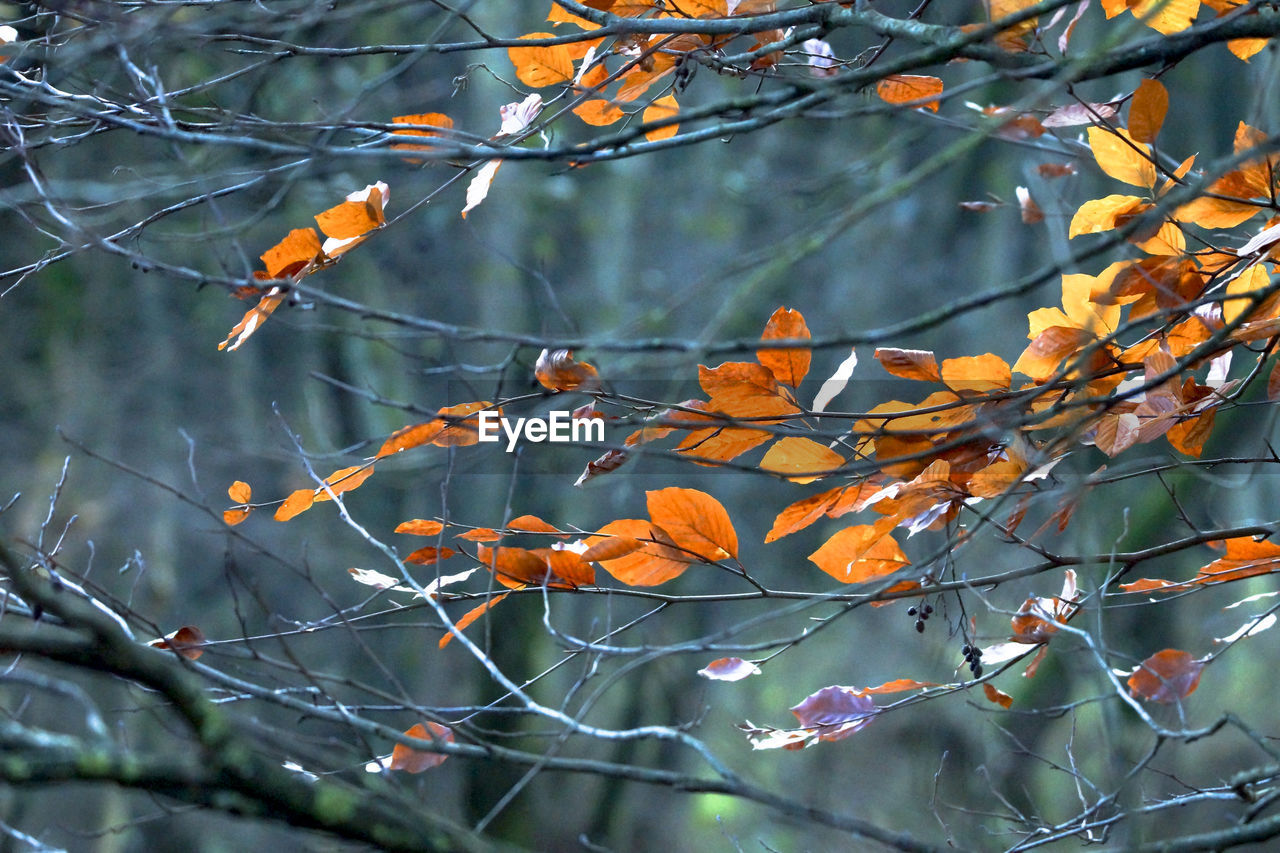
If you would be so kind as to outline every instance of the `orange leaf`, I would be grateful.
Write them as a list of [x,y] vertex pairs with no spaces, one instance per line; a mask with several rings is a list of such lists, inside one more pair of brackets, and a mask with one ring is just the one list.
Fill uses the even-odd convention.
[[1011,696],[999,690],[989,683],[983,683],[984,694],[988,700],[1006,709],[1012,706],[1013,699]]
[[918,689],[939,686],[935,683],[918,681],[913,679],[900,678],[892,680],[876,687],[855,688],[855,693],[860,696],[889,694]]
[[295,491],[288,496],[274,514],[274,520],[283,522],[291,519],[310,508],[315,501],[315,490],[303,488]]
[[241,508],[223,510],[223,521],[230,526],[234,526],[244,521],[250,514],[250,510]]
[[[798,387],[809,371],[811,360],[811,351],[807,348],[790,349],[761,349],[756,352],[758,361],[772,372],[778,381],[793,388]],[[811,334],[800,312],[780,306],[770,318],[761,336],[761,340],[792,339],[809,339]]]
[[934,353],[927,350],[919,350],[888,348],[877,348],[874,353],[874,358],[892,375],[907,379],[929,381],[940,381],[941,377]]
[[[398,135],[420,137],[433,137],[445,135],[439,131],[451,130],[454,126],[453,120],[445,114],[432,112],[430,113],[394,116],[391,123],[398,124],[427,126],[441,129],[437,130],[403,129],[393,131],[393,135]],[[430,146],[426,145],[402,143],[397,143],[390,146],[394,149],[405,150],[427,150]]]
[[892,104],[901,104],[908,103],[912,106],[937,112],[940,105],[939,100],[929,100],[923,103],[913,103],[920,100],[941,94],[944,88],[942,79],[931,76],[894,74],[881,79],[877,84],[876,90],[879,97],[886,102]]
[[430,442],[437,446],[471,446],[479,443],[479,428],[476,413],[491,408],[492,404],[487,401],[478,401],[441,408],[438,412],[438,419],[447,424]]
[[600,539],[590,546],[580,555],[583,560],[589,562],[600,562],[617,559],[632,553],[645,547],[645,543],[637,539],[624,536],[609,536]]
[[[419,773],[439,765],[448,758],[447,754],[415,750],[401,744],[395,744],[388,768],[394,770],[401,770],[408,773]],[[454,736],[452,730],[446,726],[429,721],[430,732],[421,724],[416,724],[402,734],[406,736],[423,740],[438,740],[445,743],[454,743]]]
[[456,552],[448,547],[438,548],[430,546],[417,549],[405,557],[403,561],[423,565],[431,565],[454,556]]
[[497,541],[501,539],[501,534],[490,528],[478,528],[459,534],[455,537],[474,542],[486,542]]
[[383,444],[377,454],[377,459],[431,442],[446,426],[446,422],[436,419],[431,421],[403,427],[392,434]]
[[434,536],[443,531],[443,524],[439,521],[423,519],[413,519],[400,523],[393,531],[397,533],[426,536]]
[[217,345],[219,350],[235,351],[250,337],[284,300],[285,297],[280,287],[273,287],[254,307],[247,311],[240,321],[231,329],[226,339]]
[[676,487],[647,492],[647,505],[651,520],[668,533],[676,546],[709,562],[731,557],[736,559],[738,555],[738,540],[729,516],[723,507],[715,498],[701,491]]
[[878,525],[859,525],[846,528],[836,533],[807,558],[822,570],[843,583],[858,583],[892,573],[910,563],[893,538]]
[[511,530],[536,533],[545,533],[563,535],[562,531],[537,516],[526,514],[511,520],[507,526]]
[[630,586],[655,586],[681,575],[694,560],[693,556],[670,546],[671,536],[647,520],[621,519],[603,526],[597,535],[588,539],[588,553],[601,543],[613,538],[643,540],[643,547],[621,557],[596,560],[607,572],[620,582]]
[[[463,630],[510,594],[508,591],[492,597],[481,604],[472,608],[455,621],[455,628],[459,631]],[[446,632],[438,642],[438,648],[444,649],[454,638],[453,632]]]
[[[679,106],[673,94],[668,94],[654,101],[643,111],[642,122],[646,124],[668,120],[679,114]],[[653,142],[671,138],[677,134],[679,129],[679,123],[670,123],[644,132],[647,140]]]
[[576,361],[573,357],[573,351],[567,349],[549,350],[544,348],[538,358],[535,367],[535,377],[540,384],[553,391],[579,390],[587,392],[600,390],[600,384],[596,368],[588,363]]
[[1206,661],[1196,659],[1188,652],[1167,648],[1145,659],[1127,681],[1131,693],[1136,697],[1162,703],[1173,703],[1187,697],[1196,690]]
[[[566,45],[549,46],[512,47],[508,49],[508,56],[515,68],[518,79],[527,85],[537,88],[572,81],[574,76],[573,63]],[[553,34],[536,32],[523,35],[522,39],[547,39],[554,38]]]
[[728,362],[711,369],[699,364],[699,384],[711,399],[710,408],[733,417],[761,417],[797,414],[800,410],[791,397],[779,384],[772,371],[760,364],[744,362]]
[[1152,143],[1161,130],[1168,108],[1168,92],[1162,83],[1153,79],[1143,79],[1135,92],[1131,101],[1128,124],[1130,135],[1135,141],[1143,143]]
[[811,525],[834,506],[846,487],[837,487],[803,499],[788,506],[778,514],[771,529],[764,540],[767,544]]
[[239,504],[244,504],[250,501],[252,493],[251,487],[243,481],[236,480],[228,489],[228,495],[231,500]]
[[285,238],[260,256],[265,266],[268,279],[293,277],[302,270],[320,262],[324,258],[320,239],[313,228],[291,230]]
[[330,492],[336,495],[353,490],[361,485],[374,472],[374,466],[366,464],[345,468],[334,472],[324,480],[329,487],[328,491],[322,488],[315,490],[315,501],[331,501]]
[[314,217],[322,233],[337,240],[346,240],[363,235],[386,224],[383,209],[386,184],[374,184],[350,195],[346,201],[319,214]]
[[189,660],[197,660],[204,654],[202,647],[207,641],[201,630],[195,626],[184,626],[147,644],[152,647],[171,649],[179,655]]

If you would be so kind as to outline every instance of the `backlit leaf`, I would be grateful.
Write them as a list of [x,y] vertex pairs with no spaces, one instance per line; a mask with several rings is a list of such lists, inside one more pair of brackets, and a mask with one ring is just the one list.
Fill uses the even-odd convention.
[[989,353],[978,356],[947,359],[943,361],[940,371],[942,381],[956,393],[970,392],[985,393],[998,390],[1007,390],[1011,382],[1011,370],[1006,362],[994,354]]
[[891,535],[878,525],[857,525],[840,530],[807,558],[821,569],[842,583],[857,583],[893,573],[910,563]]
[[826,445],[801,436],[788,436],[780,439],[773,444],[760,462],[761,470],[790,475],[788,479],[798,483],[807,483],[819,478],[815,475],[833,471],[844,464],[844,458]]
[[1142,80],[1131,101],[1128,124],[1128,129],[1132,138],[1139,143],[1150,143],[1154,142],[1162,127],[1168,107],[1168,91],[1158,80],[1148,78]]
[[442,532],[443,524],[439,521],[424,519],[413,519],[400,523],[393,531],[397,533],[426,536],[435,536]]
[[[454,625],[457,631],[461,631],[473,623],[508,596],[510,592],[504,592],[488,599],[483,603],[472,608],[455,621]],[[438,648],[444,649],[454,638],[454,632],[446,632],[438,642]]]
[[[642,122],[646,124],[671,119],[679,113],[679,106],[673,94],[668,94],[654,101],[643,111]],[[679,131],[679,123],[671,123],[645,131],[645,138],[652,142],[674,137]]]
[[1128,131],[1123,129],[1114,130],[1090,126],[1087,130],[1089,143],[1099,167],[1109,176],[1125,183],[1149,189],[1154,186],[1157,177],[1154,164],[1151,159],[1149,146],[1133,140]]
[[643,541],[643,547],[616,558],[595,558],[602,568],[620,582],[630,586],[655,586],[675,578],[684,572],[697,558],[671,546],[672,538],[650,521],[635,519],[623,519],[611,522],[600,529],[598,535],[587,538],[589,555],[598,544],[614,538]]
[[293,229],[285,238],[262,254],[261,259],[266,267],[266,278],[270,279],[295,277],[300,271],[323,261],[322,244],[314,228]]
[[730,557],[737,559],[738,553],[737,536],[727,512],[715,498],[698,490],[674,487],[646,492],[649,515],[653,522],[669,534],[675,545],[710,562]]
[[[525,84],[537,88],[572,81],[574,76],[573,63],[566,45],[514,47],[508,48],[508,56],[515,68],[518,79]],[[554,34],[544,33],[528,33],[522,39],[547,39],[554,38]]]
[[932,76],[893,74],[885,77],[877,83],[876,92],[881,99],[890,104],[900,104],[909,103],[913,106],[937,112],[941,103],[937,100],[929,100],[922,103],[910,103],[941,94],[944,88],[942,80]]
[[[811,351],[807,348],[789,349],[762,349],[757,351],[757,360],[772,372],[778,381],[793,388],[798,387],[808,373],[811,362]],[[802,315],[798,310],[779,307],[770,318],[761,336],[761,340],[796,339],[809,339],[811,335]]]

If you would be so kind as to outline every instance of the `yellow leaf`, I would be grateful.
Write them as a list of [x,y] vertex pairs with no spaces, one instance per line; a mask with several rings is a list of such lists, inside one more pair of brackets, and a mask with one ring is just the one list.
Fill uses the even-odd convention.
[[982,393],[999,390],[1007,390],[1011,382],[1011,373],[1009,365],[1000,357],[988,353],[979,356],[947,359],[942,362],[940,374],[942,381],[953,390],[960,393],[967,391]]
[[772,445],[760,463],[760,468],[767,471],[798,476],[787,477],[793,482],[806,483],[819,479],[818,475],[836,470],[845,463],[843,457],[824,444],[806,438],[795,436],[788,436],[780,439]]
[[1128,195],[1116,194],[1084,202],[1072,218],[1069,229],[1069,239],[1083,234],[1098,233],[1112,230],[1123,223],[1127,218],[1139,214],[1152,206],[1142,198]]
[[1133,185],[1150,189],[1156,183],[1156,170],[1150,156],[1150,149],[1148,145],[1133,140],[1127,130],[1122,129],[1114,130],[1090,125],[1087,130],[1090,147],[1101,170],[1114,179]]
[[1269,39],[1261,38],[1232,39],[1227,42],[1227,46],[1231,53],[1247,63],[1251,57],[1259,52],[1267,46]]
[[1200,0],[1126,0],[1127,4],[1135,17],[1148,26],[1166,35],[1182,31],[1191,26],[1199,12]]
[[[1260,264],[1255,264],[1244,271],[1227,285],[1226,292],[1228,296],[1235,296],[1249,294],[1268,287],[1270,283],[1269,277],[1264,267]],[[1233,323],[1249,306],[1249,300],[1241,297],[1236,299],[1224,299],[1222,306],[1223,319],[1228,324]]]

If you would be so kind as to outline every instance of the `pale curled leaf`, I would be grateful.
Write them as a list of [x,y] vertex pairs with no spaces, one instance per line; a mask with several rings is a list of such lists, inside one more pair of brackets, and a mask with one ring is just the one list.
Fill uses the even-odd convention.
[[737,681],[755,675],[761,674],[761,669],[754,663],[735,657],[727,657],[715,660],[697,672],[698,675],[711,680],[730,681]]
[[851,349],[850,355],[839,365],[833,375],[824,381],[815,397],[812,408],[814,412],[823,412],[830,403],[846,386],[852,375],[857,363],[856,350]]

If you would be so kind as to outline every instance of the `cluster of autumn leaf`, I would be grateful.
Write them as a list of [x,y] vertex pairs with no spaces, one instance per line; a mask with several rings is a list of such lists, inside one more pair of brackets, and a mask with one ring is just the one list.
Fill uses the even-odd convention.
[[[1010,135],[1040,135],[1045,127],[1085,124],[1088,147],[1101,173],[1138,190],[1083,202],[1071,219],[1070,239],[1120,230],[1141,257],[1115,262],[1099,273],[1062,275],[1060,304],[1028,314],[1028,345],[1012,364],[994,353],[941,359],[928,351],[879,347],[873,357],[888,375],[929,385],[915,401],[888,400],[853,418],[827,411],[858,365],[853,352],[806,406],[797,395],[811,365],[810,332],[799,311],[780,307],[767,322],[755,359],[697,368],[701,397],[652,413],[615,448],[588,463],[578,484],[611,473],[650,444],[674,438],[673,452],[704,466],[728,463],[765,446],[754,467],[794,484],[833,483],[780,509],[764,540],[767,544],[826,520],[858,515],[808,556],[816,567],[842,584],[865,584],[880,599],[926,594],[933,577],[912,569],[899,539],[950,525],[964,506],[1007,497],[1014,507],[1004,529],[1011,535],[1056,462],[1078,444],[1092,445],[1108,456],[1162,438],[1184,455],[1199,456],[1213,429],[1215,413],[1239,388],[1228,376],[1232,354],[1242,344],[1272,344],[1280,332],[1280,297],[1269,282],[1280,253],[1280,217],[1230,247],[1220,236],[1275,208],[1278,158],[1252,155],[1266,135],[1241,122],[1232,141],[1239,165],[1207,180],[1194,172],[1195,156],[1168,165],[1156,145],[1169,105],[1168,91],[1157,80],[1145,80],[1129,98],[1127,126],[1119,127],[1115,105],[1085,105],[1055,122],[988,108]],[[436,544],[411,551],[404,563],[425,566],[466,557],[472,568],[425,583],[353,568],[353,579],[384,590],[446,600],[446,590],[480,570],[506,589],[595,587],[598,568],[624,586],[653,586],[670,582],[691,568],[739,561],[738,536],[726,509],[705,491],[674,487],[647,492],[647,517],[618,519],[592,529],[554,524],[526,514],[495,528],[455,527],[428,518],[405,521],[396,533],[436,538]],[[564,86],[576,96],[572,111],[590,125],[612,124],[657,83],[676,75],[687,53],[719,46],[722,36],[660,34],[513,47],[508,52],[520,80],[531,87]],[[316,217],[324,243],[312,228],[296,230],[263,255],[262,281],[277,281],[222,344],[238,348],[287,295],[287,284],[326,267],[385,224],[386,185],[377,182]],[[467,447],[477,444],[480,412],[503,412],[499,402],[478,401],[447,407],[388,436],[375,456],[292,493],[274,511],[282,522],[360,486],[384,458],[421,447]],[[898,680],[873,688],[825,687],[795,707],[798,729],[743,726],[757,748],[796,748],[849,736],[875,718],[874,694],[965,689],[965,685]],[[1008,638],[981,650],[985,665],[1006,665],[1035,652],[1023,675],[1033,676],[1047,648],[1081,606],[1073,571],[1057,596],[1030,596],[1012,620]],[[1244,537],[1213,544],[1226,552],[1186,581],[1141,579],[1119,587],[1127,594],[1161,595],[1280,571],[1280,546]],[[1179,702],[1195,690],[1206,659],[1165,648],[1127,673],[1132,695],[1156,702]],[[692,0],[679,4],[598,0],[585,5],[620,16],[711,18],[772,12],[773,1]],[[607,397],[596,368],[565,350],[548,350],[538,360],[534,376],[551,392]],[[1197,0],[1102,0],[1108,18],[1127,11],[1163,34],[1185,30],[1202,10]],[[941,80],[900,75],[882,80],[876,93],[887,102],[937,110]],[[406,153],[424,150],[452,131],[448,116],[426,113],[395,117]],[[679,105],[667,93],[641,112],[650,141],[675,135]],[[503,108],[503,135],[515,136],[530,127],[543,101],[536,96]],[[726,658],[709,664],[700,675],[729,682],[761,672],[755,662]],[[1030,18],[1000,32],[997,43],[1006,50],[1029,50],[1039,22]],[[227,523],[242,523],[254,507],[248,483],[231,486]],[[482,200],[501,160],[492,159],[476,171],[466,210]],[[466,613],[439,642],[443,646],[509,594],[504,591]],[[837,72],[829,46],[806,43],[815,75]],[[591,31],[598,26],[554,5],[548,21]],[[1032,6],[1023,0],[990,0],[993,21]],[[399,747],[382,767],[430,767]],[[1244,60],[1261,48],[1260,39],[1228,45]],[[757,51],[782,38],[778,32],[749,33]],[[1006,707],[1014,700],[985,679],[988,699]],[[1065,502],[1052,516],[1061,531],[1069,522],[1072,506]],[[1046,178],[1076,173],[1074,165],[1047,164]],[[407,731],[410,736],[452,737],[446,727]],[[1269,397],[1280,400],[1279,365],[1267,383]],[[604,418],[590,402],[573,412],[576,418]],[[1210,0],[1203,4],[1224,15],[1238,3]],[[768,68],[780,55],[763,51],[752,65]],[[1063,51],[1081,8],[1058,39]],[[1181,189],[1196,180],[1203,184],[1194,197]],[[1175,191],[1187,198],[1172,206],[1164,198]],[[529,41],[555,39],[550,33],[530,33]],[[513,536],[539,543],[506,544]]]

